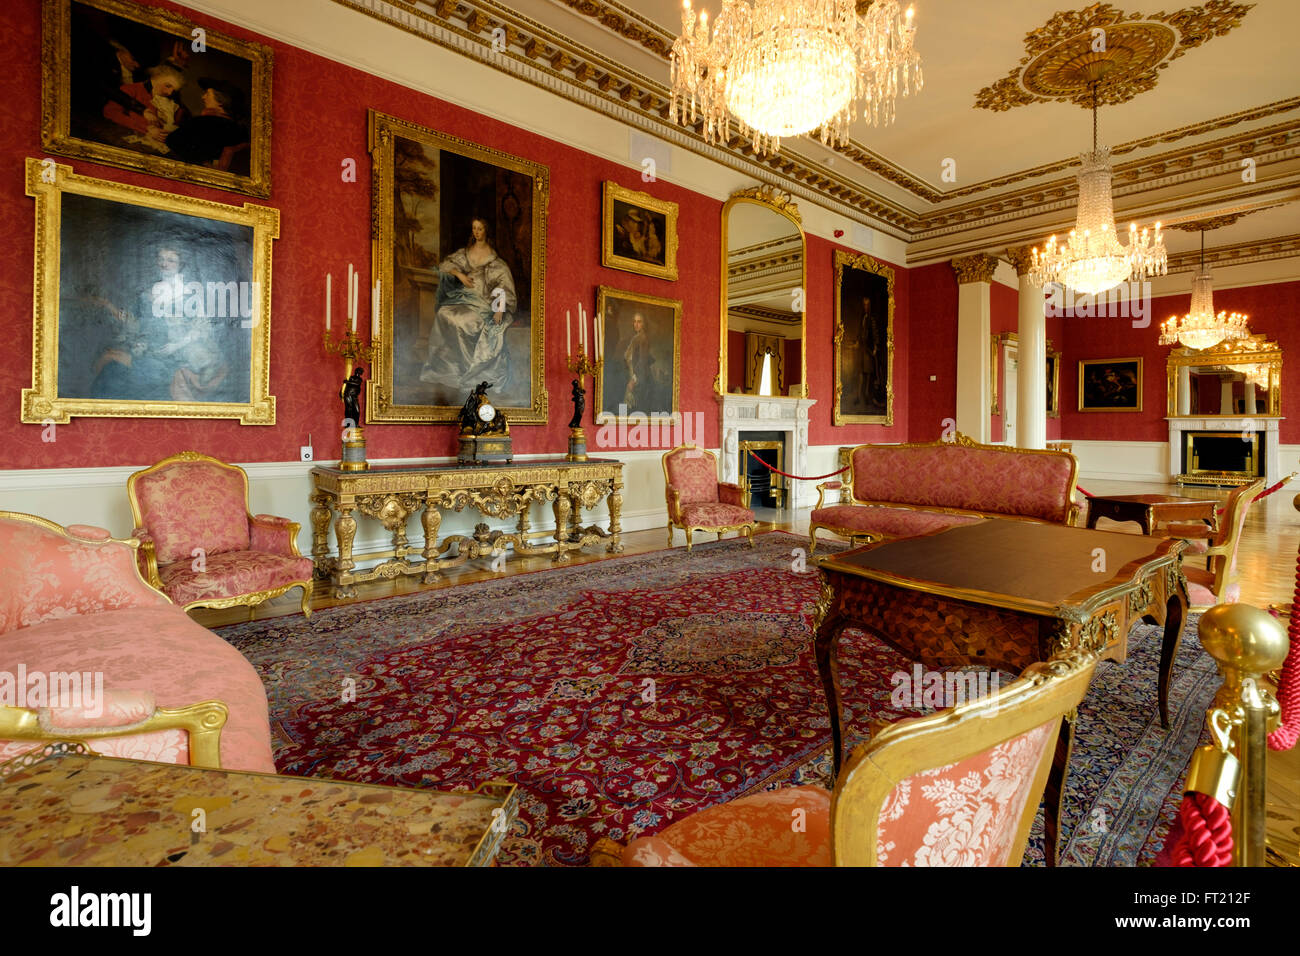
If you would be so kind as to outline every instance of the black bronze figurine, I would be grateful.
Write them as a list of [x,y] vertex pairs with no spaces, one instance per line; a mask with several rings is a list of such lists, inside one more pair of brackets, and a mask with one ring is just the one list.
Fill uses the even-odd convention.
[[580,380],[572,380],[572,398],[574,405],[574,413],[572,418],[569,423],[569,428],[576,428],[581,427],[583,417],[585,409],[585,391],[581,385]]
[[362,366],[356,366],[351,375],[345,382],[340,393],[344,407],[344,418],[354,427],[362,426],[360,406],[360,398],[362,387],[362,377],[364,370]]

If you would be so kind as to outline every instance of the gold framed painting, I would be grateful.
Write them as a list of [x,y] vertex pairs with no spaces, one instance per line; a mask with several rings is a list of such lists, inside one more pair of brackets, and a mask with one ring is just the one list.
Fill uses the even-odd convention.
[[677,257],[678,245],[678,204],[605,181],[603,188],[602,219],[602,266],[669,280],[678,279]]
[[1046,344],[1047,358],[1047,372],[1046,376],[1047,396],[1047,418],[1060,418],[1059,382],[1062,353],[1058,351],[1053,351],[1052,341],[1048,340]]
[[1143,361],[1141,357],[1080,360],[1078,372],[1078,411],[1083,412],[1138,412],[1142,411]]
[[677,422],[680,411],[681,330],[682,301],[623,291],[602,286],[598,288],[597,313],[603,324],[604,361],[595,376],[595,420],[597,424],[654,420]]
[[62,155],[264,198],[270,196],[271,79],[273,60],[271,48],[200,27],[178,13],[125,0],[44,0],[43,110],[42,143],[45,150]]
[[33,299],[33,386],[23,390],[21,420],[26,423],[65,423],[72,417],[234,418],[247,425],[275,424],[275,398],[269,394],[272,244],[279,234],[279,212],[251,202],[237,207],[79,175],[50,159],[27,159],[25,189],[36,205]]
[[834,252],[834,360],[835,382],[833,421],[835,425],[865,423],[893,425],[894,291],[894,269],[867,255],[855,255],[837,248]]
[[370,143],[373,170],[372,279],[380,282],[380,334],[367,387],[369,422],[455,422],[470,391],[482,381],[490,383],[492,400],[512,424],[542,424],[548,421],[548,396],[544,379],[546,228],[549,182],[548,167],[371,110]]

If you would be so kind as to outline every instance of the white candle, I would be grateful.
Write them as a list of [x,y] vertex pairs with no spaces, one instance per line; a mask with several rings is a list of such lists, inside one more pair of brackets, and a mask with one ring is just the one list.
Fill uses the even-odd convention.
[[603,314],[597,314],[594,321],[595,326],[596,346],[596,359],[600,360],[603,356],[604,332],[604,325]]
[[351,322],[352,314],[352,301],[354,277],[354,272],[353,265],[349,262],[348,269],[347,289],[345,295],[345,326]]
[[572,327],[571,312],[566,309],[566,355],[571,358],[573,353],[572,350]]
[[325,324],[327,332],[330,330],[331,320],[331,275],[327,272],[326,283],[326,297]]
[[378,338],[380,326],[381,281],[376,279],[372,300],[372,338]]
[[351,332],[356,333],[359,307],[359,271],[354,276],[352,292],[351,311]]
[[579,302],[579,332],[580,348],[585,353],[587,348],[586,325],[585,311],[583,305]]

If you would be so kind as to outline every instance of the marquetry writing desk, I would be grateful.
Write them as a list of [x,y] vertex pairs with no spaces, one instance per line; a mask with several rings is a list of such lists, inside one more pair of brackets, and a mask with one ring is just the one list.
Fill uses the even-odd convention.
[[[1019,674],[1030,664],[1083,651],[1123,662],[1128,632],[1139,619],[1164,625],[1158,689],[1161,723],[1167,727],[1169,681],[1187,609],[1186,583],[1180,568],[1181,541],[1009,519],[991,518],[924,536],[883,541],[821,559],[822,591],[818,604],[815,655],[830,710],[835,771],[840,767],[842,732],[836,644],[843,630],[855,627],[875,635],[914,660],[931,667],[985,665]],[[1071,720],[1063,728],[1047,793],[1048,861],[1055,861],[1056,832],[1073,732]]]
[[[405,465],[346,472],[335,467],[317,466],[312,471],[313,558],[317,577],[331,581],[337,598],[355,597],[355,583],[418,573],[427,584],[441,577],[441,570],[486,555],[504,553],[507,545],[522,555],[553,554],[556,564],[570,560],[569,553],[608,537],[608,552],[621,553],[622,462],[597,458],[578,463],[558,458],[471,465]],[[368,556],[386,559],[376,567],[357,572],[352,549],[359,515],[379,520],[392,536],[393,549]],[[490,518],[517,518],[516,532],[489,531],[487,523],[478,523],[472,536],[450,535],[438,542],[443,510],[461,511],[468,506]],[[552,501],[554,529],[533,531],[530,526],[531,503]],[[609,529],[581,525],[581,511],[608,498]],[[406,522],[419,511],[424,533],[424,546],[419,551],[407,542]],[[331,555],[328,536],[332,515],[338,553]],[[455,545],[455,555],[446,556]]]
[[487,782],[475,792],[453,793],[101,757],[66,751],[66,745],[54,745],[40,761],[21,758],[7,765],[0,791],[0,865],[81,866],[490,866],[517,812],[517,787],[504,781]]

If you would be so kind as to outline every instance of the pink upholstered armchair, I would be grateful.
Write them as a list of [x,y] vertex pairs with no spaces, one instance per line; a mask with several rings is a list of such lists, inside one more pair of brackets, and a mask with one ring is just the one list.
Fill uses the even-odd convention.
[[182,452],[130,476],[127,487],[136,527],[133,534],[141,540],[140,567],[147,580],[186,610],[198,607],[229,607],[247,604],[251,608],[299,586],[302,590],[301,610],[309,618],[313,585],[313,562],[300,554],[297,543],[299,524],[280,517],[250,514],[247,509],[247,476],[241,468],[195,452]]
[[831,792],[814,785],[783,788],[751,795],[697,812],[625,847],[605,837],[594,844],[590,862],[597,866],[1019,866],[1044,792],[1063,717],[1077,706],[1088,689],[1097,658],[1081,655],[1068,660],[1032,665],[1021,678],[986,698],[890,725],[852,755]]
[[668,545],[672,546],[675,527],[685,530],[688,555],[692,546],[692,531],[697,530],[716,532],[720,540],[724,532],[736,531],[745,533],[752,549],[755,524],[755,513],[744,505],[742,491],[737,484],[719,482],[716,458],[711,452],[687,444],[665,452],[662,460],[665,479],[668,520]]

